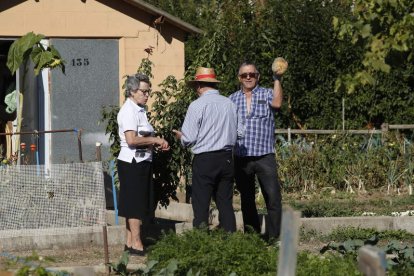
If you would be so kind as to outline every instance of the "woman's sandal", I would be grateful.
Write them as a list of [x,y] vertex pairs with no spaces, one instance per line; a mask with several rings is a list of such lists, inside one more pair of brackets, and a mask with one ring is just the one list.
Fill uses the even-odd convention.
[[145,250],[141,250],[135,249],[131,247],[128,250],[129,254],[132,256],[145,256],[146,253]]

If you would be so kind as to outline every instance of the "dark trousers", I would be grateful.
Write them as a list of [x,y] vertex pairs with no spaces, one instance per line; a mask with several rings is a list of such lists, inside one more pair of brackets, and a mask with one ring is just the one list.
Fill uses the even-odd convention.
[[269,238],[278,238],[280,234],[281,216],[281,191],[280,184],[278,180],[277,170],[277,166],[274,154],[267,154],[267,155],[255,157],[235,157],[235,176],[237,189],[239,190],[241,197],[241,206],[245,230],[247,230],[246,226],[250,226],[260,234],[260,223],[255,201],[255,176],[257,176],[266,205],[268,216],[267,227]]
[[234,166],[232,158],[232,153],[229,151],[218,151],[214,152],[208,152],[195,155],[193,159],[192,168],[192,205],[194,214],[193,227],[199,227],[203,225],[208,226],[209,210],[211,199],[214,196],[219,213],[220,227],[229,232],[236,232],[236,225],[234,212],[232,204],[233,194],[233,188]]

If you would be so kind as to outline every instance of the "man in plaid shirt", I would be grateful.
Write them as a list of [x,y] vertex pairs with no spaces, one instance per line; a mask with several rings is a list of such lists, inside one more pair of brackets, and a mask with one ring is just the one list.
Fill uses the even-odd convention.
[[283,91],[280,80],[280,76],[274,74],[274,85],[273,89],[265,88],[258,86],[258,83],[260,75],[255,65],[250,63],[243,63],[239,69],[238,78],[241,84],[241,90],[235,92],[228,97],[237,105],[239,118],[241,118],[244,130],[244,135],[238,138],[236,143],[234,153],[235,157],[235,174],[236,184],[241,196],[241,205],[245,230],[249,227],[253,228],[256,232],[260,233],[260,224],[255,201],[255,176],[257,176],[266,204],[268,216],[268,223],[267,228],[269,240],[276,239],[280,236],[281,212],[281,190],[278,178],[274,147],[275,140],[274,135],[275,130],[274,115],[275,111],[281,107],[283,95]]

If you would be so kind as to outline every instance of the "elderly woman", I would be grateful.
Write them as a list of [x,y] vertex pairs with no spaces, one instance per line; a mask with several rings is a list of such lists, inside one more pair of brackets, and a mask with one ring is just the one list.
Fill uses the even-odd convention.
[[140,233],[142,221],[150,217],[153,211],[153,194],[151,182],[152,182],[152,151],[154,147],[161,151],[165,151],[169,150],[169,145],[167,141],[161,138],[154,136],[154,130],[147,119],[145,106],[149,98],[151,84],[148,77],[142,74],[135,74],[137,75],[127,77],[126,83],[125,94],[126,100],[119,112],[117,118],[121,149],[118,158],[118,173],[120,185],[119,204],[119,215],[125,217],[126,221],[126,242],[124,250],[128,251],[132,255],[144,256],[144,249]]

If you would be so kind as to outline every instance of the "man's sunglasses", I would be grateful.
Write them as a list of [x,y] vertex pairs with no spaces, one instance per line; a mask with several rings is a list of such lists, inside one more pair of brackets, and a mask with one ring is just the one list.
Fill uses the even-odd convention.
[[250,78],[257,78],[259,74],[257,73],[243,73],[238,76],[240,77],[242,77],[240,78],[245,79],[249,77]]

